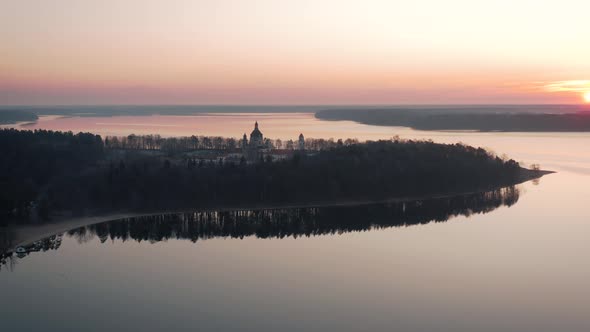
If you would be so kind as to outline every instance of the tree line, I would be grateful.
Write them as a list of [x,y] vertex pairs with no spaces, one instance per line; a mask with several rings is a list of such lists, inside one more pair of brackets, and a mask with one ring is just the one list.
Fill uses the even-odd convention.
[[[138,135],[132,134],[127,136],[109,136],[105,137],[104,144],[105,148],[110,149],[151,150],[160,150],[168,152],[185,152],[193,150],[220,150],[233,151],[242,147],[242,139],[230,138],[215,136],[198,136],[194,135],[189,137],[163,137],[159,135]],[[324,150],[340,146],[347,146],[359,143],[358,139],[322,139],[306,138],[305,143],[306,149],[314,151]],[[294,150],[298,149],[298,142],[291,139],[287,140],[264,138],[264,145],[271,149],[279,149]]]
[[437,107],[428,109],[410,108],[362,109],[335,109],[323,110],[315,113],[315,117],[319,119],[336,121],[341,120],[355,121],[363,124],[383,126],[402,126],[420,130],[467,130],[517,132],[590,132],[590,113],[586,106],[573,106],[568,110],[573,113],[562,113],[554,109],[541,113],[511,112],[501,107],[470,107],[471,110],[463,109],[455,107],[451,108],[441,108]]
[[324,140],[318,153],[309,154],[297,150],[290,159],[274,161],[268,158],[257,163],[211,162],[205,165],[162,156],[119,154],[106,148],[101,136],[85,133],[41,131],[0,130],[0,185],[4,188],[0,194],[0,212],[3,218],[25,216],[34,212],[45,218],[58,211],[70,211],[76,214],[85,214],[99,211],[128,210],[152,211],[201,208],[281,205],[363,200],[377,200],[390,197],[407,197],[487,190],[520,182],[526,177],[540,176],[540,171],[523,170],[516,161],[500,159],[483,149],[459,144],[438,144],[428,141],[406,141],[395,139],[384,141],[357,143]]
[[206,168],[147,157],[113,163],[76,177],[63,178],[59,183],[48,190],[48,205],[60,209],[73,209],[82,212],[86,209],[119,210],[129,209],[145,211],[203,208],[301,204],[363,200],[377,200],[390,197],[410,197],[487,190],[516,183],[522,180],[524,170],[513,160],[506,161],[490,155],[487,151],[458,144],[447,145],[425,142],[379,141],[328,149],[312,155],[296,152],[291,159],[278,161],[265,160],[255,164],[235,163],[212,163]]

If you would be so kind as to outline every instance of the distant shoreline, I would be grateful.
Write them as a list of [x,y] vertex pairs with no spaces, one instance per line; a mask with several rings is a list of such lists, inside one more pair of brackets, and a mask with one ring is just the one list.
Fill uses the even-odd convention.
[[581,107],[574,113],[512,113],[501,110],[494,112],[493,109],[478,113],[465,110],[445,109],[336,109],[318,111],[315,115],[317,119],[328,121],[353,121],[361,124],[378,126],[407,127],[415,130],[432,131],[509,132],[590,132],[590,107]]
[[114,105],[94,106],[90,105],[70,106],[0,106],[0,127],[17,126],[25,129],[43,116],[79,117],[157,116],[198,116],[203,115],[226,116],[234,114],[291,114],[300,113],[309,114],[322,121],[352,121],[367,125],[401,127],[427,131],[494,132],[590,132],[590,105],[399,105],[393,106],[361,105],[223,105]]

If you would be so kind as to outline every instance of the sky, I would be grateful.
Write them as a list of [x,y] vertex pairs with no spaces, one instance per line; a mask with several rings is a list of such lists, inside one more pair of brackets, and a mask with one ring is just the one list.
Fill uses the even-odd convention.
[[370,104],[540,104],[583,103],[585,94],[590,92],[590,1],[586,0],[414,0],[410,1],[382,0],[349,1],[345,0],[95,0],[0,0],[0,104]]

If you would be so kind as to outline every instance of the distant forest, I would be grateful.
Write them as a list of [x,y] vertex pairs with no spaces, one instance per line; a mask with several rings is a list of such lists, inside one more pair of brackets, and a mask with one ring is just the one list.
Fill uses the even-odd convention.
[[452,109],[397,109],[333,109],[316,112],[316,118],[324,120],[348,120],[370,125],[389,126],[399,126],[408,127],[419,130],[465,130],[488,131],[521,132],[583,132],[590,131],[590,108],[576,113],[555,114],[543,113],[511,113],[473,112],[459,111]]
[[9,110],[2,110],[0,113],[0,124],[9,124],[19,122],[29,122],[36,121],[39,117],[34,113],[25,111]]
[[105,148],[105,143],[100,136],[87,133],[56,132],[41,130],[33,131],[0,130],[0,185],[3,189],[0,194],[0,210],[5,221],[12,217],[24,217],[33,213],[48,217],[54,212],[69,211],[77,215],[116,210],[155,211],[225,207],[257,207],[362,200],[377,200],[393,197],[410,197],[468,192],[487,190],[510,185],[542,175],[540,171],[526,170],[513,160],[504,160],[483,149],[457,144],[437,144],[426,141],[404,141],[396,139],[347,145],[337,145],[312,154],[295,152],[291,159],[275,161],[268,158],[252,164],[217,161],[204,163],[172,156],[158,157],[140,154],[119,154]]
[[[314,112],[321,108],[317,106],[249,105],[250,106],[242,105],[91,105],[53,106],[49,105],[43,106],[4,106],[0,105],[0,123],[13,123],[21,121],[32,121],[37,119],[37,116],[54,115],[63,116],[94,117],[131,116],[170,115],[197,115],[207,113],[275,113]],[[2,122],[4,118],[7,122]],[[31,116],[35,116],[33,120]]]

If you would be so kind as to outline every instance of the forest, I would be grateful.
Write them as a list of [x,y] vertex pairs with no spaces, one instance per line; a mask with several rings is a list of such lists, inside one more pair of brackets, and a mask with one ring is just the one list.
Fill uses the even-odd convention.
[[320,111],[315,114],[316,118],[324,120],[348,120],[370,125],[389,126],[401,126],[421,130],[465,130],[488,131],[519,132],[585,132],[590,131],[590,109],[573,113],[508,113],[501,110],[497,112],[485,111],[468,113],[464,111],[452,109],[403,109],[398,108],[394,109],[333,109]]
[[39,118],[37,115],[31,112],[16,110],[4,110],[0,109],[0,124],[8,124],[20,122],[30,122],[35,121]]
[[34,214],[46,218],[63,211],[78,215],[112,211],[166,211],[184,209],[205,209],[229,207],[258,207],[314,204],[344,201],[367,201],[398,197],[419,197],[488,190],[511,185],[543,175],[543,171],[523,169],[517,162],[500,158],[483,149],[459,144],[438,144],[428,141],[406,141],[397,139],[342,145],[337,144],[315,152],[295,151],[290,159],[282,160],[263,158],[256,163],[213,161],[203,162],[170,155],[124,154],[108,149],[100,136],[87,133],[56,132],[42,130],[26,131],[0,130],[0,147],[3,152],[0,156],[0,184],[3,189],[0,195],[0,209],[4,221]]

